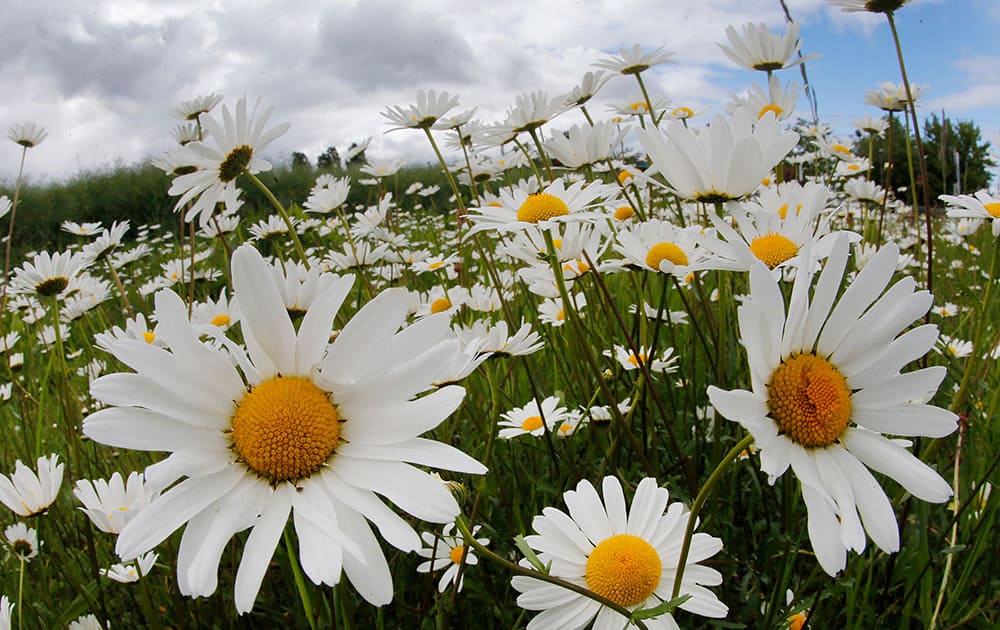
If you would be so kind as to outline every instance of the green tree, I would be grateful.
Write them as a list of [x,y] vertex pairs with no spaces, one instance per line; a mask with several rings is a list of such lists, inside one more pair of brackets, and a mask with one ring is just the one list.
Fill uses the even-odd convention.
[[[989,186],[991,177],[990,168],[996,166],[996,162],[989,156],[989,144],[984,141],[978,127],[972,121],[953,121],[947,118],[939,119],[935,113],[924,124],[924,133],[930,191],[934,199],[940,194],[970,194]],[[958,152],[958,170],[959,190],[955,190],[956,174],[955,153]]]
[[[955,170],[954,152],[958,151],[959,157],[961,186],[958,193],[969,194],[988,186],[991,179],[990,168],[996,166],[989,154],[989,144],[983,140],[979,128],[971,121],[952,121],[946,118],[942,121],[935,113],[924,121],[923,140],[928,172],[930,198],[935,204],[939,194],[954,194]],[[907,162],[906,141],[907,128],[899,115],[892,116],[891,131],[887,130],[883,136],[874,138],[872,146],[872,176],[875,182],[889,188],[898,197],[907,200],[912,199],[906,191],[911,184]],[[868,157],[869,153],[869,137],[858,132],[853,149],[856,155]],[[919,163],[914,136],[910,133],[910,143],[913,154],[913,165],[918,187],[917,199],[921,200]],[[891,160],[891,180],[886,185],[885,166]],[[891,136],[891,156],[888,148]]]
[[341,169],[341,159],[336,148],[330,145],[317,159],[317,167],[321,169]]
[[306,169],[312,167],[308,158],[304,153],[296,151],[292,153],[292,162],[291,164],[293,169],[305,168]]

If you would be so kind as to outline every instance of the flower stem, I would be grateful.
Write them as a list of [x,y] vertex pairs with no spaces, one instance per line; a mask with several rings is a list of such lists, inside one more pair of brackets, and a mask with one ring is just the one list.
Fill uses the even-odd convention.
[[680,592],[683,576],[694,532],[699,515],[709,494],[714,486],[726,471],[731,463],[754,441],[753,435],[747,435],[725,455],[702,487],[691,507],[679,557],[671,598],[677,598]]
[[295,553],[291,538],[286,527],[283,533],[284,543],[303,610],[305,614],[308,625],[312,630],[316,630],[316,623],[313,617],[312,605],[307,586],[300,566]]
[[308,260],[300,240],[295,230],[287,211],[265,184],[252,173],[244,168],[243,174],[247,175],[254,184],[265,196],[276,210],[284,222],[293,241],[297,253],[301,261],[308,271],[310,267]]

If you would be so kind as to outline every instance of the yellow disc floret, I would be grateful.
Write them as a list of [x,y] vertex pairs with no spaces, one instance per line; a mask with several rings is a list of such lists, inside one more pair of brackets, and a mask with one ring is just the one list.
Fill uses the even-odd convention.
[[1000,202],[992,202],[990,203],[985,203],[984,208],[988,214],[995,218],[1000,218]]
[[778,423],[779,432],[798,444],[808,448],[828,446],[836,441],[847,428],[851,414],[851,392],[844,377],[829,361],[812,354],[800,354],[787,359],[775,370],[767,387],[770,415]]
[[750,244],[750,251],[771,269],[797,255],[798,247],[795,243],[783,235],[775,233],[771,233],[755,238]]
[[215,316],[211,319],[210,323],[215,326],[219,327],[228,326],[231,322],[231,317],[227,314],[223,313]]
[[768,104],[760,109],[758,115],[758,119],[763,118],[765,114],[769,112],[773,112],[776,118],[782,114],[784,110],[780,106],[773,104]]
[[591,553],[587,561],[585,576],[587,587],[592,591],[622,606],[632,606],[642,603],[651,596],[659,584],[662,573],[662,563],[658,553],[649,542],[640,537],[627,534],[621,534],[610,537],[598,544]]
[[307,378],[277,376],[261,383],[248,392],[240,402],[232,421],[231,439],[240,459],[252,470],[273,483],[306,478],[318,471],[329,459],[338,444],[340,418],[328,395]]
[[452,304],[450,300],[446,297],[441,297],[436,299],[431,303],[430,308],[430,312],[434,314],[438,313],[443,312],[451,308]]
[[543,424],[542,418],[538,415],[534,415],[527,418],[523,421],[521,425],[521,429],[527,432],[531,432],[541,428]]
[[530,194],[517,211],[517,220],[525,222],[534,223],[569,214],[569,209],[565,202],[556,196],[545,193]]
[[449,553],[449,557],[452,563],[456,564],[460,564],[465,554],[465,545],[458,545],[453,547]]
[[661,261],[667,260],[677,266],[684,266],[688,264],[688,259],[685,253],[680,247],[673,243],[669,242],[660,242],[650,248],[646,256],[646,264],[653,269],[659,270]]
[[623,221],[633,217],[635,213],[634,209],[631,206],[625,205],[619,207],[615,210],[614,217],[616,220]]

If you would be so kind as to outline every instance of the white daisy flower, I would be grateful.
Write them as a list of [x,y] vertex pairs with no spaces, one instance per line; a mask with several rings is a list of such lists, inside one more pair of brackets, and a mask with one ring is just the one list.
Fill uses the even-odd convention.
[[981,190],[972,195],[940,195],[939,199],[948,203],[947,216],[952,218],[990,220],[992,225],[992,233],[994,237],[1000,237],[1000,196],[991,195],[987,190]]
[[8,128],[7,135],[10,140],[26,149],[34,147],[41,143],[48,135],[47,131],[35,122],[23,122],[15,124]]
[[120,533],[125,524],[146,507],[156,494],[147,486],[141,473],[132,471],[125,482],[120,473],[115,472],[109,480],[77,480],[72,494],[84,505],[81,509],[100,531],[116,534]]
[[650,349],[644,346],[639,347],[638,353],[634,353],[626,347],[616,344],[612,351],[604,351],[605,356],[614,358],[624,370],[631,371],[638,369],[641,364],[648,364],[650,371],[667,374],[678,371],[678,357],[674,355],[674,349],[670,347],[664,350],[659,357],[652,355]]
[[83,253],[70,251],[52,254],[43,251],[34,256],[31,261],[16,269],[11,280],[11,288],[16,292],[29,294],[33,293],[42,297],[65,295],[72,290],[71,281],[91,263],[90,259]]
[[545,345],[538,333],[533,331],[531,323],[523,322],[514,335],[508,335],[508,325],[504,320],[492,325],[483,320],[478,320],[468,327],[458,327],[454,331],[463,344],[469,344],[477,340],[483,340],[481,352],[504,356],[521,356],[531,354],[541,349]]
[[158,555],[155,551],[138,556],[135,563],[126,564],[122,563],[112,565],[109,569],[99,569],[99,574],[120,583],[132,583],[149,574],[158,559]]
[[[473,566],[478,564],[478,559],[471,548],[466,547],[463,537],[454,535],[454,522],[444,525],[439,536],[428,531],[421,534],[425,546],[415,551],[420,557],[429,559],[418,565],[416,570],[421,573],[427,573],[447,567],[438,583],[438,589],[442,594],[452,583],[456,583],[457,592],[462,590],[465,570],[461,565]],[[487,538],[475,538],[480,545],[487,546],[491,541]],[[481,526],[475,526],[472,531],[474,537],[479,531]],[[464,575],[459,578],[460,569]]]
[[5,530],[5,536],[8,543],[10,545],[12,554],[23,561],[29,561],[38,555],[39,545],[37,535],[37,531],[33,528],[28,527],[23,523],[19,522],[9,526]]
[[105,630],[105,626],[97,618],[94,614],[87,614],[79,617],[67,625],[67,630]]
[[319,176],[307,199],[303,204],[304,211],[314,213],[327,214],[339,207],[346,201],[350,190],[350,178],[346,176],[338,179],[330,175],[325,174]]
[[19,516],[28,517],[44,512],[56,499],[62,482],[64,465],[58,461],[58,454],[39,457],[37,461],[37,474],[23,464],[20,460],[16,461],[14,474],[9,477],[0,474],[0,501]]
[[385,505],[378,494],[412,517],[439,523],[451,522],[460,508],[444,486],[414,464],[480,475],[486,469],[478,462],[449,445],[417,437],[442,423],[462,402],[464,389],[451,385],[423,395],[458,349],[444,317],[429,317],[399,331],[408,311],[405,289],[388,289],[366,304],[329,343],[333,321],[353,283],[353,277],[339,279],[310,305],[296,331],[268,265],[254,248],[244,245],[233,254],[232,283],[242,311],[240,326],[246,350],[217,331],[215,338],[225,351],[200,343],[180,297],[168,290],[156,295],[156,315],[171,352],[138,341],[123,341],[112,346],[112,354],[136,373],[105,375],[91,384],[92,397],[110,406],[86,417],[83,432],[93,440],[116,447],[172,453],[144,471],[151,488],[169,488],[126,525],[117,540],[116,551],[124,562],[148,552],[185,524],[177,561],[179,589],[188,596],[210,596],[216,589],[219,560],[233,535],[250,528],[235,580],[235,603],[240,614],[251,610],[271,558],[290,517],[294,523],[303,572],[316,584],[338,584],[343,571],[362,597],[376,606],[390,602],[394,591],[384,554],[367,521],[374,523],[388,543],[405,552],[420,548],[420,538],[407,521]]
[[218,203],[235,188],[237,178],[245,172],[254,174],[271,169],[270,163],[256,156],[290,128],[289,122],[264,130],[272,112],[271,108],[258,115],[259,101],[248,115],[246,96],[237,101],[235,117],[225,105],[222,109],[222,122],[207,114],[199,118],[207,134],[206,140],[189,143],[184,148],[191,156],[197,171],[175,177],[167,194],[180,197],[175,205],[175,211],[181,211],[189,202],[193,202],[184,217],[185,222],[199,218],[202,227],[207,225]]
[[615,197],[617,190],[599,181],[590,182],[578,181],[567,186],[563,179],[557,179],[538,193],[530,193],[526,187],[518,187],[512,191],[502,190],[497,204],[469,208],[466,217],[474,224],[469,234],[485,230],[496,229],[501,232],[515,231],[537,226],[541,228],[551,226],[550,222],[583,221],[594,220],[599,214],[589,210],[599,199]]
[[[525,537],[527,544],[538,553],[539,560],[550,567],[550,575],[579,585],[629,610],[652,608],[671,599],[685,530],[689,513],[681,502],[668,504],[669,493],[652,478],[645,478],[637,485],[631,509],[627,510],[621,484],[615,477],[607,476],[602,481],[603,501],[589,481],[584,480],[563,495],[569,514],[550,506],[533,519],[532,526],[536,534]],[[529,622],[528,630],[583,628],[592,622],[594,630],[617,630],[633,626],[617,612],[591,599],[532,577],[514,576],[511,583],[521,594],[516,601],[523,609],[543,611]],[[679,608],[696,615],[714,618],[724,617],[729,609],[706,587],[722,584],[722,576],[718,571],[698,564],[718,553],[724,547],[721,540],[704,533],[695,533],[692,539],[678,595],[691,596]],[[679,628],[671,614],[644,619],[649,628]]]
[[640,44],[635,44],[632,49],[620,48],[618,56],[613,56],[602,59],[592,64],[596,67],[605,69],[625,75],[638,74],[655,65],[671,62],[675,54],[667,51],[662,47],[648,53],[644,52]]
[[502,439],[509,439],[522,435],[542,436],[546,431],[552,432],[568,418],[569,412],[566,407],[561,406],[559,397],[549,396],[542,401],[540,405],[536,400],[532,400],[522,407],[517,407],[500,415],[502,420],[498,422],[499,431],[497,436]]
[[663,174],[670,186],[685,198],[708,203],[738,199],[753,192],[765,177],[785,156],[798,141],[798,133],[782,130],[775,116],[767,113],[759,120],[755,118],[756,113],[742,107],[729,120],[717,115],[708,127],[696,130],[686,127],[681,121],[673,120],[668,122],[665,131],[655,128],[638,131],[640,142],[650,157],[653,169]]
[[779,37],[771,33],[762,21],[760,24],[748,23],[742,27],[742,33],[738,33],[734,27],[728,26],[725,31],[730,45],[718,44],[724,53],[739,66],[748,69],[768,72],[793,67],[818,56],[814,54],[799,57],[793,60],[801,45],[799,38],[799,27],[797,23],[789,22],[784,37]]
[[398,106],[388,107],[382,114],[389,122],[391,126],[389,131],[404,129],[429,129],[445,114],[459,104],[459,95],[451,95],[446,90],[439,93],[434,90],[426,91],[418,88],[416,96],[417,101],[415,105],[410,105],[405,108]]
[[937,326],[923,325],[899,334],[929,309],[933,297],[926,291],[916,291],[916,282],[908,276],[885,290],[895,271],[898,248],[892,244],[884,246],[837,299],[850,251],[846,238],[838,238],[810,297],[813,274],[804,261],[797,269],[787,310],[777,282],[761,263],[750,271],[750,292],[737,311],[742,342],[747,351],[752,390],[726,391],[713,386],[708,388],[709,399],[722,416],[743,425],[752,434],[759,449],[761,466],[773,484],[790,466],[800,481],[808,513],[808,533],[821,568],[833,576],[846,566],[846,550],[863,551],[866,543],[865,530],[880,549],[890,553],[899,549],[898,526],[889,500],[868,468],[890,476],[918,499],[944,503],[952,493],[948,483],[903,447],[881,434],[942,437],[956,430],[957,417],[948,411],[926,403],[947,373],[942,365],[900,373],[902,367],[931,350],[938,335]]

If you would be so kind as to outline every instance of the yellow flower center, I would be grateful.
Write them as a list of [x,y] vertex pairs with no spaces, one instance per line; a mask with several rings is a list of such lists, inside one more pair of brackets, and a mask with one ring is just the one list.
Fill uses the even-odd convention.
[[154,333],[149,331],[146,331],[142,333],[143,338],[147,344],[151,344],[155,341],[156,337]]
[[431,303],[430,308],[431,313],[436,314],[448,310],[452,305],[450,301],[447,297],[442,297],[436,299]]
[[521,429],[527,432],[531,432],[541,428],[543,424],[542,418],[537,415],[526,418],[522,423]]
[[569,209],[565,202],[553,195],[545,193],[530,194],[518,210],[516,217],[518,221],[534,223],[569,214]]
[[851,414],[851,393],[842,374],[829,361],[812,354],[800,354],[787,359],[775,370],[767,387],[770,415],[778,423],[779,432],[798,444],[807,448],[827,446],[835,442],[848,426]]
[[672,117],[679,119],[683,119],[691,117],[694,115],[694,111],[690,108],[682,106],[677,108],[673,109],[671,113]]
[[619,534],[606,539],[596,546],[588,558],[585,575],[587,586],[590,590],[622,606],[633,606],[641,603],[651,596],[659,584],[662,573],[662,562],[657,552],[650,543],[640,537],[627,534]]
[[688,264],[688,259],[685,253],[680,247],[673,243],[669,242],[660,242],[649,249],[646,258],[646,263],[651,269],[659,270],[661,261],[666,260],[678,266],[684,266]]
[[460,564],[465,553],[465,545],[458,545],[451,549],[449,556],[452,563],[456,564]]
[[428,269],[431,270],[435,270],[441,267],[444,263],[444,261],[436,261],[429,264],[428,265]]
[[770,185],[772,181],[770,177],[764,177],[761,181],[761,185],[765,186],[769,186]]
[[619,184],[623,185],[634,178],[634,175],[630,172],[626,170],[620,171],[617,177]]
[[638,113],[648,112],[648,107],[646,102],[642,101],[638,101],[630,104],[629,108]]
[[860,165],[856,164],[849,164],[846,168],[851,171],[856,171],[861,169]]
[[273,483],[306,478],[318,471],[329,459],[338,444],[340,418],[328,395],[307,378],[277,376],[261,383],[248,392],[240,402],[232,421],[231,437],[234,448],[243,462],[255,472]]
[[835,153],[839,153],[845,155],[851,155],[850,149],[845,146],[838,143],[831,146],[831,150]]
[[[778,210],[779,217],[782,219],[786,218],[788,207],[787,203],[781,206]],[[802,204],[797,204],[796,210],[795,214],[798,215],[802,208]]]
[[806,620],[806,616],[802,613],[796,613],[788,617],[787,621],[789,622],[788,630],[800,630],[804,625]]
[[223,313],[217,315],[211,319],[210,323],[215,326],[220,327],[226,326],[230,324],[231,320],[230,315]]
[[618,220],[623,221],[633,217],[635,213],[633,207],[625,205],[627,206],[621,206],[616,209],[614,214],[614,218]]
[[750,245],[751,252],[771,269],[795,256],[798,252],[798,246],[785,236],[775,233],[771,233],[755,238]]
[[559,321],[564,321],[565,317],[565,313],[564,309],[560,309],[556,315],[556,319]]
[[582,260],[571,261],[563,265],[563,272],[579,275],[582,275],[586,273],[590,270],[589,264]]
[[646,355],[641,352],[638,356],[635,354],[630,354],[626,361],[634,367],[638,367],[639,363],[645,363],[647,359]]
[[776,118],[782,114],[784,110],[777,105],[773,104],[768,104],[760,109],[758,115],[758,119],[762,119],[766,113],[770,112],[774,113]]
[[1000,202],[993,202],[984,204],[984,208],[988,214],[995,218],[1000,218]]
[[559,428],[559,432],[564,435],[571,433],[574,427],[571,423],[567,422],[563,422]]

